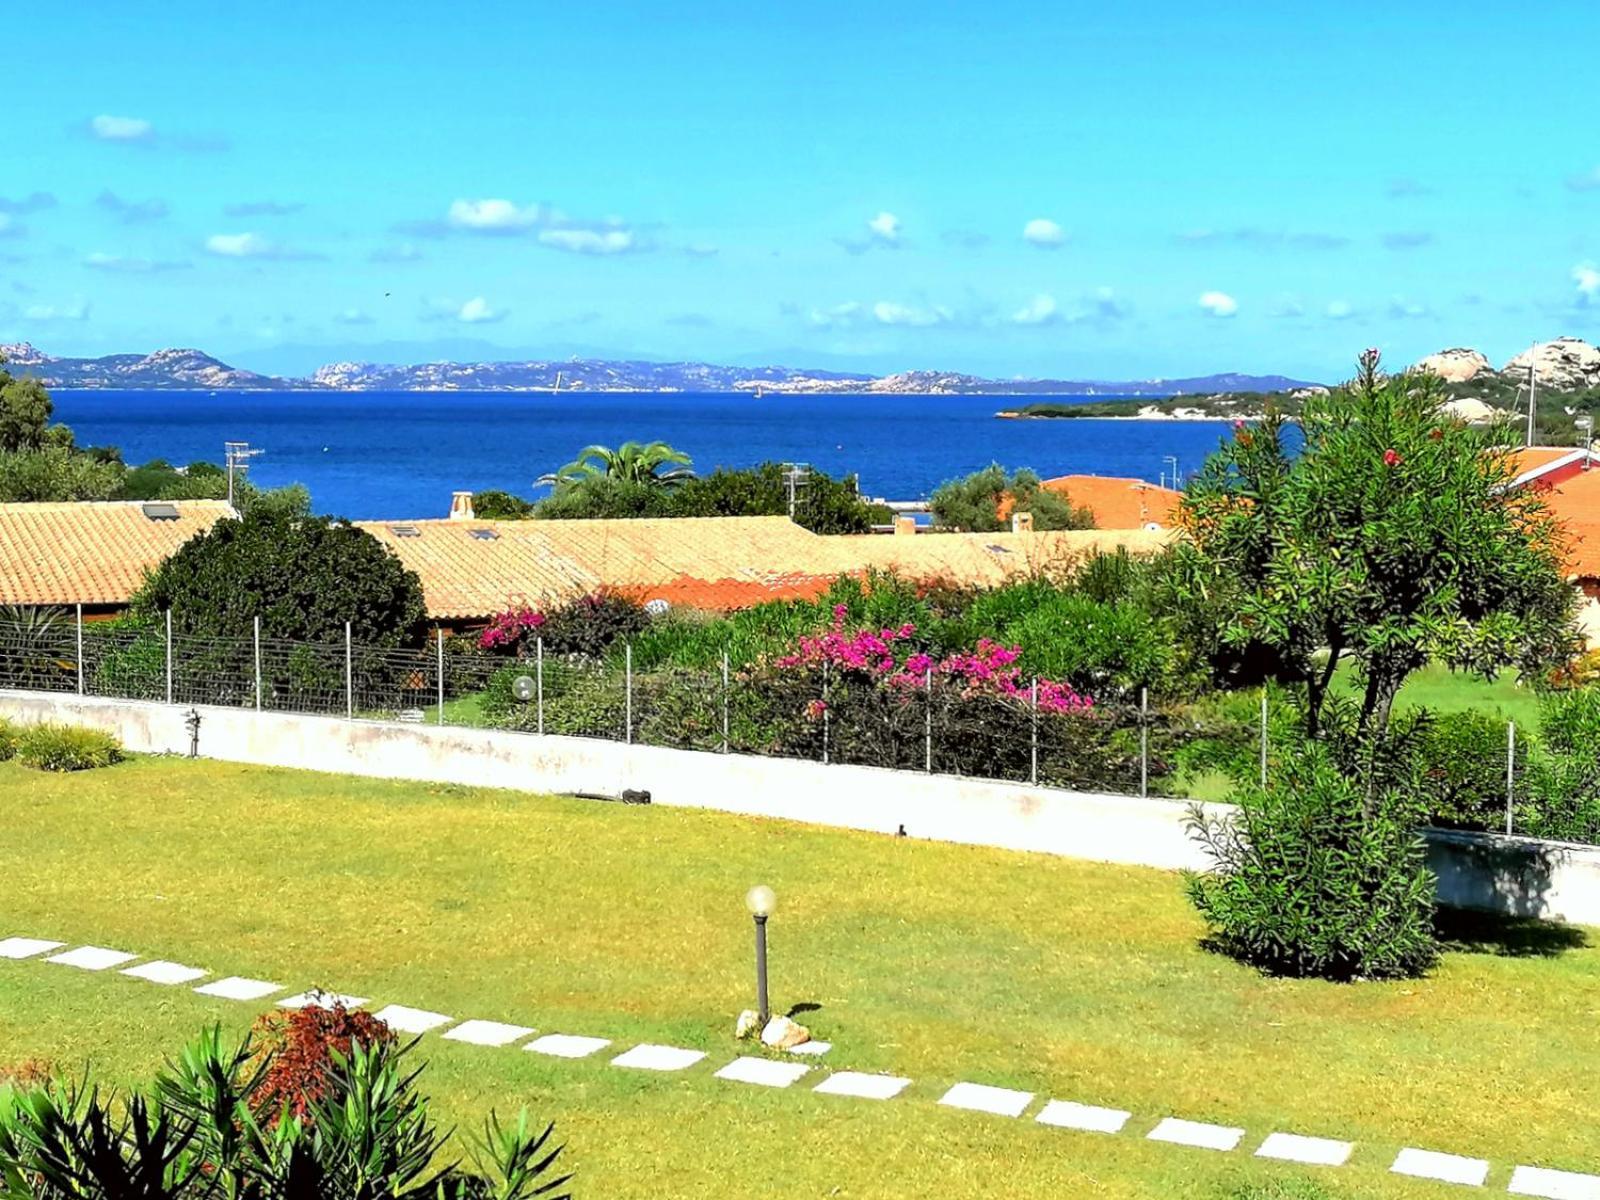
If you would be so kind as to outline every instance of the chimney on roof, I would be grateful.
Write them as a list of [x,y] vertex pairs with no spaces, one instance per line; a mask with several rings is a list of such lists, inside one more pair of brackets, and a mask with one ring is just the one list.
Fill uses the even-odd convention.
[[915,519],[910,515],[902,514],[896,516],[893,531],[895,535],[914,535],[917,531]]
[[1029,512],[1014,512],[1011,521],[1012,533],[1032,533],[1034,529],[1033,513]]
[[475,519],[472,491],[458,490],[452,493],[452,500],[449,515],[449,520],[469,521]]

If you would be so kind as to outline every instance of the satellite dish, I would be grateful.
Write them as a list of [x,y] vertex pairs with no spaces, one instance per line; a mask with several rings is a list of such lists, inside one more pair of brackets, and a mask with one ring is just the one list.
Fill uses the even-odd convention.
[[1151,521],[1146,523],[1144,527],[1145,530],[1151,532],[1157,532],[1161,531],[1162,527],[1158,522]]
[[512,692],[517,700],[525,702],[534,698],[536,693],[536,684],[533,678],[526,675],[516,677],[512,684]]
[[644,612],[653,617],[659,617],[668,613],[671,606],[669,602],[662,598],[654,598],[643,604]]

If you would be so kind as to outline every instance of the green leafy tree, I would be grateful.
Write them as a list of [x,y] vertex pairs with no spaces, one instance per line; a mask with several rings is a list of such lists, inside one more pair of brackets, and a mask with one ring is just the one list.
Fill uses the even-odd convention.
[[533,514],[534,504],[505,490],[491,489],[474,493],[472,499],[475,516],[486,520],[502,520],[525,519]]
[[997,463],[960,479],[946,482],[936,489],[929,502],[937,525],[972,532],[996,532],[1010,526],[1000,515],[1003,510],[1031,513],[1035,530],[1093,529],[1096,525],[1090,509],[1073,506],[1067,497],[1043,487],[1038,474],[1025,469],[1009,473]]
[[[784,464],[765,462],[748,469],[719,468],[708,475],[689,480],[673,492],[672,515],[685,517],[787,515],[790,511],[790,488]],[[822,471],[811,470],[794,486],[794,520],[804,527],[820,534],[857,534],[870,532],[875,521],[887,522],[891,516],[887,509],[877,510],[861,497],[855,476],[835,478]]]
[[646,443],[627,441],[615,449],[600,445],[592,445],[583,449],[575,460],[539,480],[539,484],[563,485],[598,476],[654,487],[674,487],[693,477],[690,457],[661,441]]
[[420,581],[389,549],[366,532],[334,518],[286,514],[269,508],[218,522],[209,530],[194,537],[160,565],[134,599],[134,613],[147,617],[170,609],[177,632],[220,638],[250,639],[255,617],[260,615],[264,637],[317,642],[341,642],[348,621],[355,641],[367,646],[413,645],[424,631],[425,611]]
[[1454,419],[1442,409],[1443,393],[1432,376],[1382,376],[1376,351],[1367,351],[1352,384],[1307,402],[1298,425],[1304,448],[1292,459],[1286,452],[1281,418],[1243,427],[1185,490],[1184,516],[1202,571],[1196,586],[1213,583],[1229,595],[1223,637],[1236,647],[1260,641],[1282,655],[1283,676],[1307,684],[1306,731],[1315,737],[1336,666],[1347,657],[1354,663],[1362,689],[1356,727],[1359,738],[1380,740],[1388,726],[1394,698],[1410,674],[1433,661],[1489,677],[1511,665],[1532,673],[1568,659],[1575,649],[1572,595],[1562,579],[1560,529],[1536,492],[1513,488],[1515,432],[1502,425],[1483,430]]
[[[199,461],[180,469],[161,459],[155,459],[127,470],[116,498],[131,500],[225,500],[228,496],[227,469],[214,463]],[[234,505],[242,514],[262,509],[289,515],[307,515],[310,511],[310,494],[303,484],[291,484],[277,489],[260,489],[241,474],[234,479]]]
[[82,501],[111,499],[118,493],[124,470],[120,463],[108,461],[61,446],[46,446],[37,449],[0,452],[0,502]]

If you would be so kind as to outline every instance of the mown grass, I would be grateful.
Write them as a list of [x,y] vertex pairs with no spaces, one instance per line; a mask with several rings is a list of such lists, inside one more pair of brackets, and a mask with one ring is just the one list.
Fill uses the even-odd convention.
[[[1360,1141],[1355,1165],[1324,1177],[1329,1196],[1438,1195],[1383,1173],[1400,1142],[1491,1157],[1501,1186],[1512,1161],[1597,1170],[1600,953],[1583,934],[1505,942],[1492,931],[1415,984],[1346,986],[1269,980],[1198,948],[1199,926],[1172,874],[720,815],[182,760],[140,759],[103,771],[54,778],[0,763],[7,932],[115,946],[215,969],[557,1031],[693,1045],[732,1058],[731,1019],[749,1001],[750,931],[741,896],[757,880],[772,883],[781,898],[771,929],[776,1005],[820,1005],[802,1018],[836,1045],[828,1065],[911,1075],[914,1090],[888,1106],[742,1087],[710,1078],[716,1060],[679,1076],[653,1077],[428,1039],[429,1087],[455,1122],[525,1104],[560,1121],[588,1196],[1225,1196],[1233,1185],[1294,1176],[1283,1166],[1144,1143],[1138,1136],[1166,1114],[1246,1126],[1251,1147],[1274,1128]],[[0,1062],[41,1055],[69,1065],[90,1058],[112,1082],[143,1073],[203,1022],[220,1018],[242,1028],[248,1009],[122,978],[27,962],[0,964]],[[931,1101],[961,1078],[1134,1110],[1134,1135],[1108,1139],[937,1109]]]

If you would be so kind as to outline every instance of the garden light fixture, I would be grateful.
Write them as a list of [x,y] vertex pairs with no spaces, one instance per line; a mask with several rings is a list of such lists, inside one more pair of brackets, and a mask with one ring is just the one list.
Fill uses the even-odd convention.
[[757,1003],[760,1025],[764,1028],[770,1019],[766,938],[766,922],[777,906],[775,892],[768,885],[757,885],[747,893],[746,904],[754,919],[755,933]]

